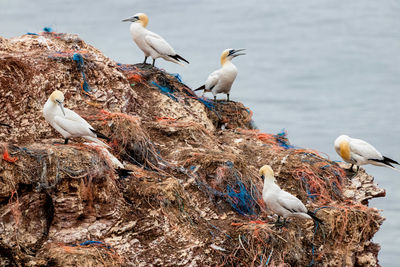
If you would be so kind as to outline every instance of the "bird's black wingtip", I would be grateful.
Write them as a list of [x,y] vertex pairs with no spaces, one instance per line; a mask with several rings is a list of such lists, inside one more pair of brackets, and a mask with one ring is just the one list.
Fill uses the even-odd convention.
[[175,54],[177,55],[169,55],[169,57],[170,57],[178,61],[178,62],[183,61],[187,63],[188,64],[190,64],[187,60],[180,56],[181,55]]
[[395,164],[400,165],[400,163],[390,158],[383,156],[383,162],[387,164],[387,163],[391,163]]
[[120,178],[125,178],[129,176],[134,172],[128,169],[120,168],[118,168],[116,169],[115,170]]
[[205,85],[203,85],[198,88],[192,91],[194,91],[204,90],[205,89]]
[[320,219],[312,212],[308,211],[307,214],[315,221],[322,225],[324,225],[324,222]]
[[95,133],[98,138],[104,139],[108,141],[108,142],[112,140],[111,139],[100,132],[96,130],[92,129],[89,129],[94,133]]

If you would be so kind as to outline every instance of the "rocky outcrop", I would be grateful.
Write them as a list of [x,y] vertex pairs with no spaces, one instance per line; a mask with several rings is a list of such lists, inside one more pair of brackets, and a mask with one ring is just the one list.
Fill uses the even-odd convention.
[[[354,178],[339,165],[321,156],[318,152],[291,146],[285,134],[264,134],[253,128],[250,109],[237,102],[215,102],[195,95],[192,90],[180,81],[180,77],[149,66],[118,64],[73,34],[42,33],[9,39],[0,38],[0,110],[0,121],[12,127],[0,126],[1,153],[0,163],[0,266],[201,266],[220,265],[251,266],[288,264],[292,266],[322,265],[327,266],[376,266],[379,245],[370,242],[384,220],[377,209],[368,207],[368,199],[384,196],[385,192],[373,183],[373,178],[361,170]],[[98,129],[111,138],[110,151],[132,171],[132,175],[120,177],[105,153],[74,138],[69,145],[61,145],[62,137],[46,123],[42,115],[42,106],[55,88],[66,94],[66,106],[76,111]],[[315,228],[313,222],[292,219],[286,228],[277,228],[273,223],[275,218],[265,210],[261,197],[262,182],[258,175],[258,168],[265,164],[272,165],[281,186],[298,197],[325,222]]]

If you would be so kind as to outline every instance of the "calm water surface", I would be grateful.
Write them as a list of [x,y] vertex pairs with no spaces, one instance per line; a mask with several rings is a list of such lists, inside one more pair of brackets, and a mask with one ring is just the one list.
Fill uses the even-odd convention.
[[[332,146],[333,140],[342,133],[367,140],[387,156],[400,160],[400,114],[399,105],[400,89],[400,1],[390,0],[306,0],[188,1],[180,0],[141,1],[123,0],[119,1],[49,0],[0,0],[0,35],[7,37],[17,36],[29,32],[39,32],[46,25],[59,32],[77,33],[86,41],[103,51],[106,55],[121,63],[134,63],[143,61],[143,54],[131,41],[128,24],[120,21],[138,12],[146,12],[150,19],[148,28],[160,34],[174,47],[177,52],[192,63],[185,68],[159,59],[156,64],[172,73],[180,73],[185,83],[193,87],[203,84],[208,74],[219,66],[220,53],[226,48],[247,48],[247,55],[233,60],[240,72],[231,92],[231,99],[240,101],[253,110],[256,123],[262,131],[275,133],[284,128],[288,131],[291,142],[298,146],[315,149],[327,153],[334,161],[339,159]],[[366,167],[367,171],[376,178],[376,182],[387,191],[387,197],[372,201],[370,205],[383,210],[383,214],[387,219],[373,240],[381,244],[380,263],[384,266],[397,266],[400,261],[400,174],[388,169],[376,167]]]

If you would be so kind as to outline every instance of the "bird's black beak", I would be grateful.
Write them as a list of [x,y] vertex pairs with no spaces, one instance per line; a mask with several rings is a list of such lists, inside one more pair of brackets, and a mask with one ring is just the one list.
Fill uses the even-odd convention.
[[229,55],[227,56],[232,56],[233,58],[241,55],[246,55],[245,53],[241,53],[239,52],[246,50],[244,49],[233,49],[229,51]]
[[131,21],[129,22],[134,22],[140,19],[139,18],[138,16],[135,16],[122,20],[122,22],[126,22]]

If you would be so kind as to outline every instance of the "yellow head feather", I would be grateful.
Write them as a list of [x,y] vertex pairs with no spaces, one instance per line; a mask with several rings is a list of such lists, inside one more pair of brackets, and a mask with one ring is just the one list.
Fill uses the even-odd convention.
[[146,27],[148,24],[148,16],[146,14],[142,13],[137,13],[139,14],[134,15],[139,17],[139,22],[143,25],[141,26]]
[[260,168],[259,173],[260,176],[269,177],[274,177],[274,172],[270,166],[268,165],[264,165],[264,166]]
[[350,161],[350,146],[348,141],[346,140],[342,140],[340,143],[339,148],[340,146],[340,156],[346,161]]
[[227,58],[229,54],[230,49],[227,49],[223,51],[221,55],[221,63],[222,67],[227,61]]
[[64,102],[64,95],[61,91],[57,90],[55,90],[50,96],[50,98],[55,104],[57,100],[58,101],[62,103]]

